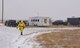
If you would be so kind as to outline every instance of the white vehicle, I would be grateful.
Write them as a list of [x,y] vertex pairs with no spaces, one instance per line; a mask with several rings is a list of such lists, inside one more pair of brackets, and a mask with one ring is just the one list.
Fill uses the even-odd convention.
[[51,23],[51,18],[47,17],[30,17],[29,20],[29,25],[32,26],[49,26]]

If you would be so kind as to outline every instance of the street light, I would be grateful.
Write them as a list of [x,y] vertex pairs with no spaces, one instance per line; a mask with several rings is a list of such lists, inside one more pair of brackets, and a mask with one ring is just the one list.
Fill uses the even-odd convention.
[[4,0],[2,0],[2,24],[4,20],[4,18],[3,20],[4,14]]

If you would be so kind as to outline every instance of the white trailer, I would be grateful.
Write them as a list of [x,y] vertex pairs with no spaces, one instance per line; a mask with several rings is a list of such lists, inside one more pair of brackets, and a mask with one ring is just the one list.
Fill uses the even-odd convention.
[[51,18],[47,17],[30,17],[29,20],[29,25],[32,26],[49,26],[51,23]]

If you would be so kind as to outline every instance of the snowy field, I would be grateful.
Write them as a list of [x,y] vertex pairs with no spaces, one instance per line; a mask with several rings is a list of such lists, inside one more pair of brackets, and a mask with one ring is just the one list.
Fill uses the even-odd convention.
[[19,30],[17,28],[11,27],[7,27],[3,25],[0,25],[0,48],[42,48],[42,46],[40,46],[40,44],[36,42],[36,36],[41,34],[46,33],[49,31],[50,33],[50,31],[61,30],[67,29],[67,30],[80,29],[78,28],[25,28],[24,33],[23,37],[22,35],[21,37]]

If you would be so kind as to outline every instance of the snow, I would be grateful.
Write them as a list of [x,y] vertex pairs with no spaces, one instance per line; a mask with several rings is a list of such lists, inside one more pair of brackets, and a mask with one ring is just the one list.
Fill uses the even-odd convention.
[[[20,38],[19,38],[14,42],[17,42],[13,45],[15,45],[14,48],[34,48],[32,47],[39,48],[40,48],[40,44],[36,42],[34,36],[37,34],[30,34],[32,35],[24,36],[20,36]],[[17,47],[15,47],[15,46],[16,46]]]
[[2,22],[1,24],[0,22],[0,26],[3,26]]
[[1,45],[0,43],[0,48],[10,48],[11,44],[11,40],[12,40],[19,35],[15,35],[14,31],[15,33],[15,29],[12,34],[12,29],[10,28],[8,28],[4,26],[0,26],[0,41]]
[[26,28],[24,31],[24,35],[22,36],[21,37],[20,32],[17,28],[13,27],[7,27],[3,25],[1,25],[0,28],[0,48],[42,48],[42,46],[40,45],[41,44],[36,41],[36,36],[37,36],[44,33],[48,33],[52,31],[58,30],[62,30],[66,29],[71,30],[76,29],[80,29],[78,28]]

